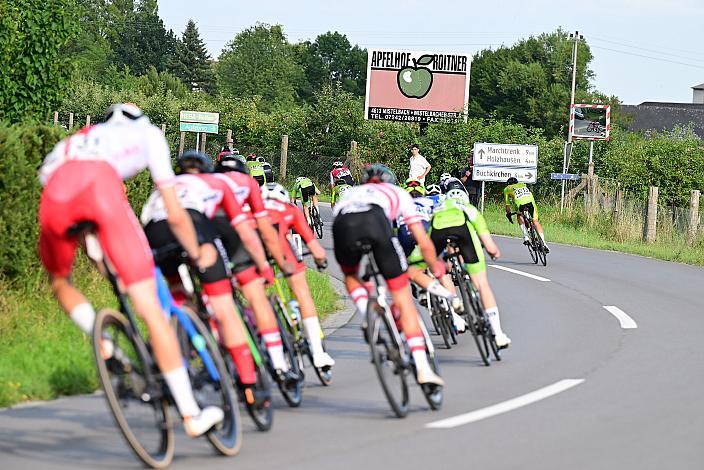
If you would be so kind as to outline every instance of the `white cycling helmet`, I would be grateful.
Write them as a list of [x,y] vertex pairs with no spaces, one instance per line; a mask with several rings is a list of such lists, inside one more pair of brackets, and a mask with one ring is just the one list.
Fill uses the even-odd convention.
[[426,187],[426,195],[428,196],[437,195],[441,194],[441,190],[439,186],[435,184],[431,184]]
[[449,173],[443,173],[442,175],[441,173],[440,180],[441,182],[448,179],[452,178],[452,175]]
[[268,183],[262,187],[262,197],[265,199],[275,200],[281,202],[286,203],[290,202],[290,196],[288,191],[281,185],[277,183]]
[[451,189],[446,193],[446,197],[450,199],[453,199],[458,200],[464,203],[469,203],[469,199],[468,195],[465,191],[458,189]]
[[143,113],[139,107],[132,103],[116,103],[108,108],[105,114],[104,121],[115,124],[120,124],[136,122],[149,124],[149,120]]
[[296,183],[298,183],[306,179],[306,177],[300,176],[296,178]]

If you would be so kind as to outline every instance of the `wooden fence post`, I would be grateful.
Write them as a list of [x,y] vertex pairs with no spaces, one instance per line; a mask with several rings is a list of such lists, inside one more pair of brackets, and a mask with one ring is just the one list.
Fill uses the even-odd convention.
[[163,122],[161,126],[162,134],[165,135],[166,131],[166,124],[164,123]]
[[657,213],[658,191],[658,187],[650,186],[648,194],[648,202],[646,224],[646,229],[645,236],[646,242],[651,243],[656,240]]
[[280,168],[280,172],[279,179],[281,184],[285,184],[286,180],[287,172],[288,143],[288,135],[282,135],[281,143]]
[[91,120],[90,115],[87,115],[86,118],[86,127],[90,126]]
[[225,146],[231,150],[233,149],[233,142],[232,135],[232,131],[231,129],[227,129],[227,132]]
[[183,154],[185,142],[185,132],[181,132],[180,135],[180,140],[179,147],[178,156],[181,156]]
[[69,113],[69,122],[68,129],[70,130],[73,128],[74,114],[75,113],[71,113],[73,112]]
[[206,146],[206,141],[207,135],[206,133],[202,133],[201,142],[201,147],[200,152],[206,153],[205,152]]
[[58,125],[58,121],[59,115],[58,111],[55,111],[53,114],[53,125],[56,126]]
[[690,199],[688,232],[687,241],[688,245],[693,245],[696,239],[699,223],[699,214],[700,190],[692,190]]
[[359,181],[361,174],[361,165],[359,161],[358,143],[353,140],[350,144],[350,167],[356,181]]

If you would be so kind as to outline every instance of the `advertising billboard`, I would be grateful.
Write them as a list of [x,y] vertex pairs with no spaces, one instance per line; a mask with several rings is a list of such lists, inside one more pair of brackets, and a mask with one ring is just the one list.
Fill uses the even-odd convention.
[[466,120],[466,109],[469,93],[471,56],[463,54],[391,50],[383,49],[369,49],[368,56],[365,109],[365,119],[433,123]]

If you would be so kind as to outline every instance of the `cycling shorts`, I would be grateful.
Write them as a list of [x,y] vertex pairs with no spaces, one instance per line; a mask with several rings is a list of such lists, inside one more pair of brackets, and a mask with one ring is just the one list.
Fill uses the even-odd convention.
[[523,213],[524,209],[528,211],[531,216],[534,220],[539,220],[538,217],[538,211],[537,207],[534,202],[528,202],[530,203],[523,204],[519,206],[517,211],[520,215],[521,214]]
[[264,185],[267,181],[265,174],[261,174],[257,175],[252,175],[252,178],[255,179],[260,187]]
[[242,243],[239,236],[225,216],[217,216],[212,219],[217,235],[222,241],[232,266],[232,272],[236,275],[248,270],[256,269],[255,264],[251,256]]
[[382,208],[373,204],[369,211],[340,214],[334,219],[333,226],[334,254],[344,274],[356,274],[363,254],[357,242],[365,242],[371,245],[376,263],[382,275],[386,280],[390,290],[394,291],[406,287],[408,283],[406,258],[397,238],[393,236],[391,226]]
[[455,238],[461,255],[466,268],[469,274],[477,274],[485,271],[486,267],[484,255],[481,243],[475,230],[471,229],[468,223],[463,225],[438,229],[431,228],[429,235],[435,247],[437,253],[441,253],[446,247],[446,240],[451,237]]
[[[406,256],[410,256],[417,244],[416,240],[410,231],[407,225],[401,225],[398,230],[397,236],[400,243]],[[425,231],[427,232],[430,226],[430,222],[423,220],[421,222]]]
[[115,268],[116,273],[125,285],[129,286],[139,281],[153,278],[154,266],[147,239],[126,197],[121,177],[109,163],[101,161],[68,161],[56,170],[49,179],[42,193],[39,205],[39,222],[40,226],[39,249],[41,261],[49,274],[65,277],[70,274],[78,242],[77,238],[69,236],[67,232],[73,225],[83,221],[93,222],[97,227],[96,234],[106,256]]
[[312,185],[311,186],[305,187],[300,188],[300,192],[302,201],[304,204],[308,202],[308,200],[314,196],[315,196],[315,187],[316,186]]

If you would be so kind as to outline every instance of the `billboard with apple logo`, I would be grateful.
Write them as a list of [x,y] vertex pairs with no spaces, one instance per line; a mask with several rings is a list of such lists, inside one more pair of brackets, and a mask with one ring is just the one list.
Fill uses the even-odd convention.
[[469,90],[471,56],[466,54],[370,49],[368,53],[365,111],[365,119],[431,123],[444,122],[453,122],[467,119],[466,112]]

